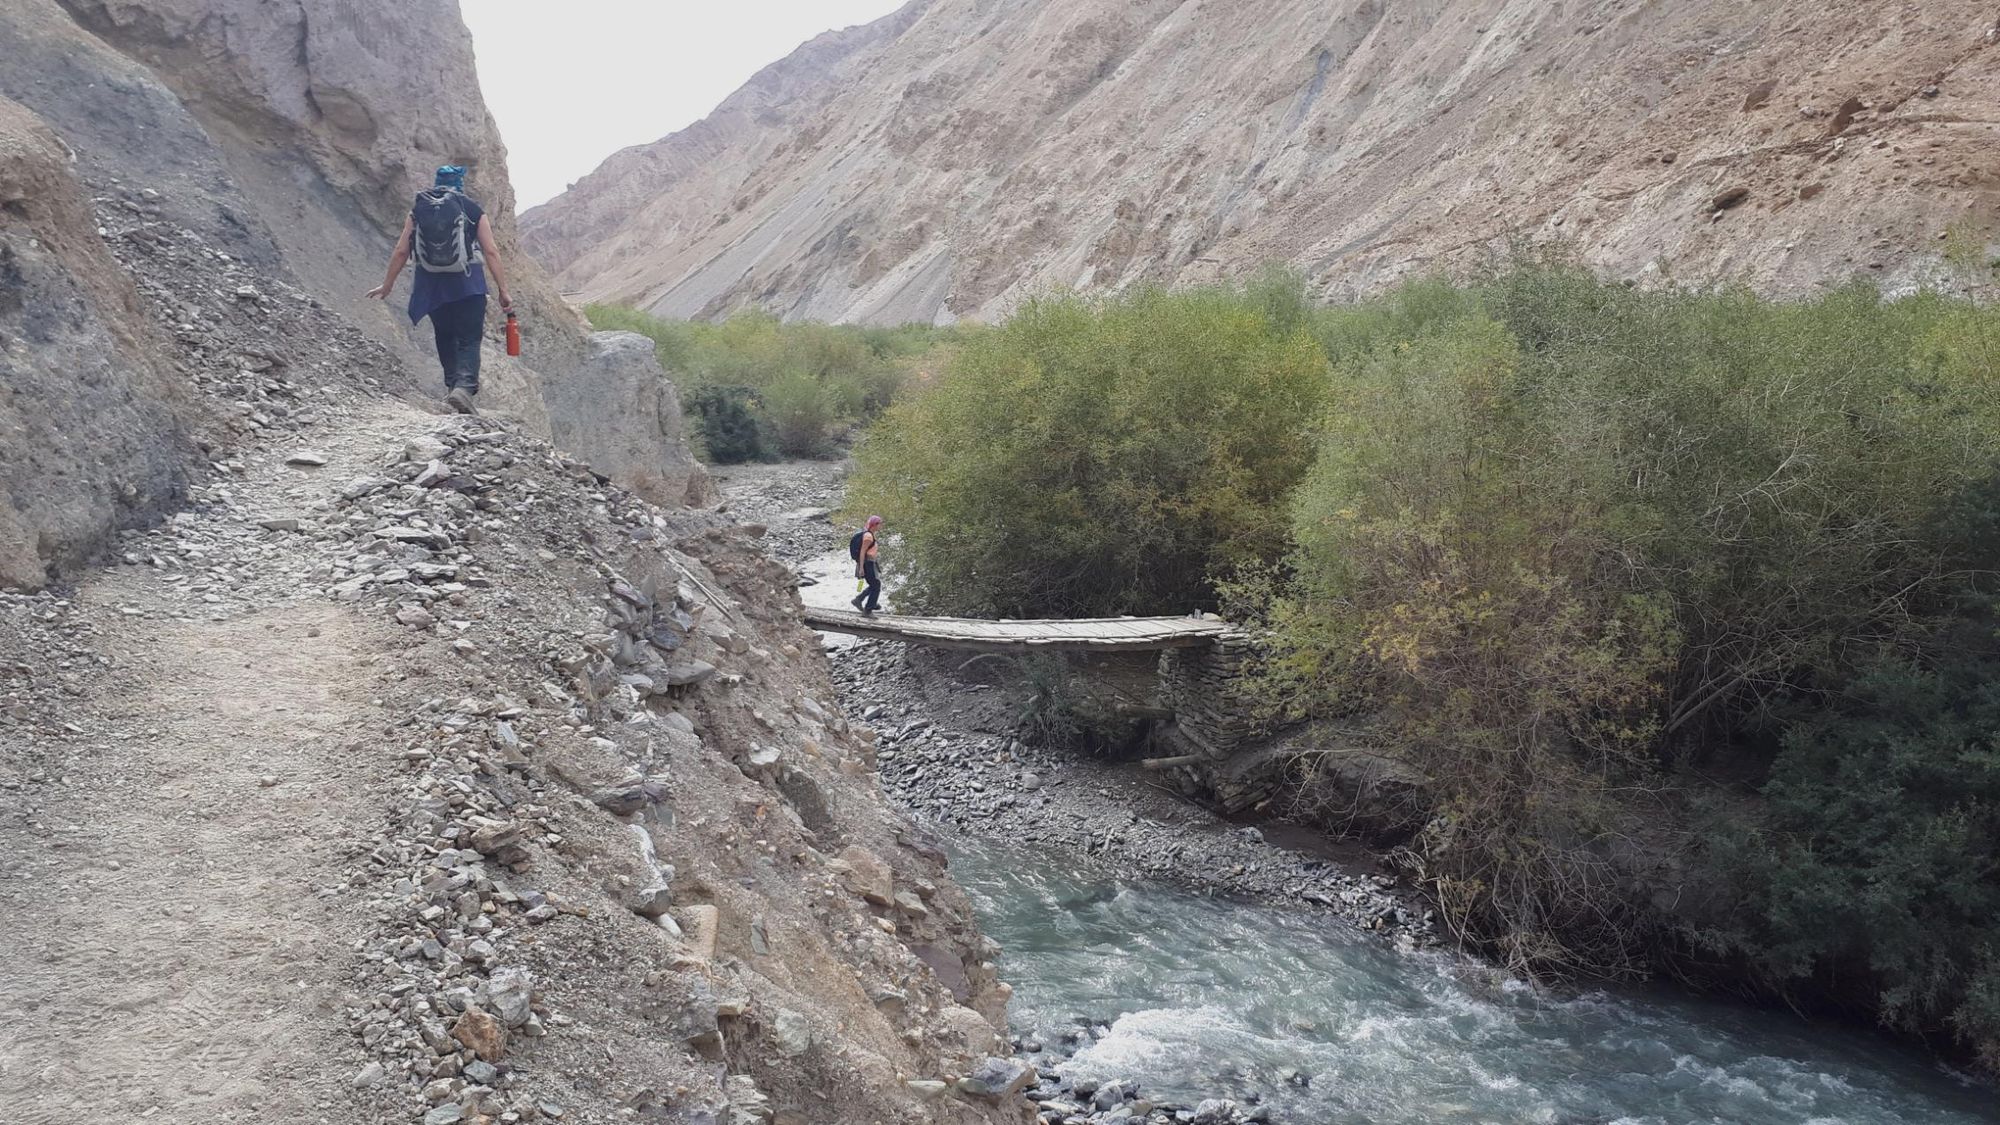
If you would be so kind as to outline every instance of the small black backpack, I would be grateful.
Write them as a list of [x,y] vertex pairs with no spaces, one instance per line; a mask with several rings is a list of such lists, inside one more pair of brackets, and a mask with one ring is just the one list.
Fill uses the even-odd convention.
[[412,256],[418,268],[430,273],[467,273],[472,260],[473,237],[468,233],[468,218],[463,194],[451,188],[436,187],[417,194],[413,207]]
[[865,529],[854,533],[850,540],[850,555],[853,560],[859,562],[861,558],[863,539],[867,533]]

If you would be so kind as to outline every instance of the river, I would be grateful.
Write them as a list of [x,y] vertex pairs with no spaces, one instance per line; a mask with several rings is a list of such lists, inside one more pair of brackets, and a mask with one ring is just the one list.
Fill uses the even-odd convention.
[[1448,954],[1400,955],[1376,938],[1299,915],[1108,877],[1050,855],[1016,853],[997,843],[960,838],[954,845],[954,875],[973,895],[983,927],[1003,948],[999,968],[1016,990],[1010,1009],[1017,1033],[1052,1045],[1083,1024],[1110,1028],[1057,1067],[1072,1078],[1136,1080],[1150,1096],[1191,1104],[1205,1097],[1260,1098],[1276,1122],[1294,1125],[1445,1125],[1516,1122],[1549,1125],[1888,1125],[1963,1125],[2000,1120],[1993,1089],[1959,1080],[1919,1052],[1858,1028],[1815,1026],[1788,1013],[1684,996],[1665,987],[1562,995],[1513,981],[1495,986],[1470,981]]

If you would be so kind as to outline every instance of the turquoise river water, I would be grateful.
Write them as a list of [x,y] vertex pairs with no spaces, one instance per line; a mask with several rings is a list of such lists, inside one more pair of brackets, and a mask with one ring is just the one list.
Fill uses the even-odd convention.
[[1011,1008],[1016,1032],[1050,1042],[1083,1023],[1110,1026],[1062,1067],[1078,1077],[1137,1080],[1149,1096],[1189,1102],[1205,1097],[1262,1096],[1281,1125],[1442,1125],[1519,1122],[1552,1125],[1852,1125],[2000,1123],[2000,1091],[1962,1080],[1923,1055],[1861,1029],[1811,1024],[1793,1015],[1654,989],[1559,994],[1519,984],[1482,984],[1441,954],[1402,955],[1337,923],[1254,906],[1211,900],[1157,885],[1128,883],[987,844],[961,843],[954,847],[954,872],[975,898],[984,928],[1002,945],[1001,972],[1017,991]]

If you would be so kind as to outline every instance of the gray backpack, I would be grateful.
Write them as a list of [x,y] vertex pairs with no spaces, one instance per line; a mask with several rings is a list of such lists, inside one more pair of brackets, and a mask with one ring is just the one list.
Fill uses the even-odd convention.
[[413,205],[412,256],[418,268],[429,273],[465,273],[476,259],[474,253],[475,233],[468,231],[468,218],[462,193],[447,187],[434,187],[418,194]]

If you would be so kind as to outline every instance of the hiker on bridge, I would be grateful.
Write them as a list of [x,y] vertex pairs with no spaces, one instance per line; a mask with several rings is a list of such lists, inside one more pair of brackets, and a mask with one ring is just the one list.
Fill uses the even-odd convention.
[[857,611],[871,615],[878,611],[881,588],[879,569],[879,529],[883,522],[882,516],[874,515],[869,517],[863,530],[855,534],[850,541],[850,552],[856,563],[856,578],[865,582],[865,590],[851,600]]
[[511,314],[512,306],[490,223],[481,206],[464,193],[464,166],[448,165],[437,169],[433,187],[418,194],[390,259],[384,282],[366,295],[381,300],[391,292],[405,263],[414,257],[416,265],[408,312],[412,324],[430,316],[447,392],[446,402],[459,413],[474,414],[473,398],[479,391],[480,352],[488,293],[486,275],[490,271],[502,310]]

